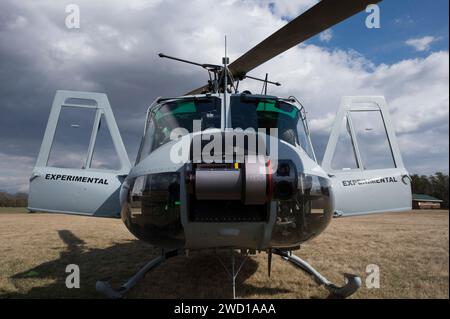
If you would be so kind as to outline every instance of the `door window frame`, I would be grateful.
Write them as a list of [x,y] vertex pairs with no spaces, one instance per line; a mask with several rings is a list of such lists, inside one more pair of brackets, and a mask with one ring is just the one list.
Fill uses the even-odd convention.
[[[322,166],[326,171],[334,173],[345,173],[370,171],[391,170],[399,169],[404,167],[401,155],[399,149],[394,129],[389,116],[384,116],[388,113],[387,104],[384,97],[378,96],[374,97],[343,97],[341,105],[336,117],[334,125],[331,132],[322,163]],[[361,154],[356,133],[351,114],[354,112],[373,112],[375,111],[379,112],[381,116],[394,166],[386,168],[364,168],[364,163]],[[358,168],[346,169],[333,169],[331,164],[334,156],[339,139],[343,124],[343,119],[346,119],[345,124],[349,126],[349,132],[354,151],[357,162]]]

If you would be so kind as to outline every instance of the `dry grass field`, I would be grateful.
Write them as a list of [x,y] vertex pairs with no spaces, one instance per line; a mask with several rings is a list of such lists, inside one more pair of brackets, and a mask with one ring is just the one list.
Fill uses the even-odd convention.
[[[27,214],[20,210],[0,209],[0,298],[100,298],[95,289],[95,280],[111,276],[113,286],[122,283],[147,260],[159,252],[155,249],[134,239],[120,220],[45,214]],[[414,212],[334,219],[325,233],[305,245],[297,254],[308,261],[325,275],[338,284],[342,283],[344,272],[359,274],[363,280],[363,286],[352,298],[449,298],[449,211],[414,211]],[[145,277],[126,297],[133,298],[231,298],[230,282],[223,268],[212,253],[198,252],[187,257],[177,256]],[[237,295],[242,298],[324,298],[328,295],[324,287],[317,287],[313,280],[278,257],[274,255],[272,277],[267,277],[267,256],[263,253],[251,257],[244,266],[237,280]],[[81,289],[66,289],[65,284],[65,266],[72,263],[80,265]],[[380,268],[380,289],[368,289],[364,286],[367,264],[377,264]]]

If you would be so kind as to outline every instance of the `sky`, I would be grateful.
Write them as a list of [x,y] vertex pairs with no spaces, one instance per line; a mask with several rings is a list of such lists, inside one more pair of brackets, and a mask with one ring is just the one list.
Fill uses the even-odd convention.
[[[36,160],[55,92],[59,89],[103,92],[107,94],[130,158],[134,162],[143,128],[146,109],[156,97],[180,95],[205,83],[207,73],[197,68],[158,58],[158,52],[204,63],[220,63],[223,52],[224,35],[227,35],[229,56],[232,61],[317,2],[313,0],[224,0],[220,1],[200,0],[129,0],[93,1],[81,0],[61,1],[41,0],[17,1],[7,0],[0,3],[0,190],[11,192],[28,191],[28,180]],[[429,174],[439,171],[448,172],[449,148],[449,0],[384,0],[380,5],[380,28],[368,29],[365,24],[368,13],[363,12],[287,51],[251,72],[252,76],[263,77],[268,72],[270,78],[283,84],[279,87],[269,87],[269,94],[284,96],[296,95],[307,109],[313,141],[318,158],[322,157],[341,97],[347,95],[384,95],[387,100],[405,164],[410,173]],[[80,29],[66,28],[66,6],[75,3],[80,9]],[[240,88],[260,92],[260,84],[244,81]],[[71,156],[67,151],[60,156]]]

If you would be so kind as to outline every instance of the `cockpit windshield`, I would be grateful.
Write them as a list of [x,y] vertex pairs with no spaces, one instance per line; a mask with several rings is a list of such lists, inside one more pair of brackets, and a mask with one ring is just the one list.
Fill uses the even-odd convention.
[[309,156],[315,161],[315,156],[310,141],[306,121],[303,110],[291,104],[273,97],[263,96],[256,96],[236,95],[231,97],[230,107],[232,127],[244,129],[253,128],[254,130],[263,129],[269,134],[271,128],[278,128],[278,138],[292,145],[302,147]]
[[[245,129],[252,128],[256,131],[264,128],[269,135],[270,129],[277,128],[277,137],[294,146],[300,147],[308,154],[311,159],[316,160],[312,147],[303,108],[274,97],[267,96],[243,95],[239,94],[230,96],[231,127]],[[146,125],[145,135],[142,140],[136,163],[140,162],[146,156],[156,149],[170,141],[171,131],[181,128],[190,133],[195,129],[204,130],[211,128],[221,129],[221,114],[222,102],[220,98],[215,96],[206,96],[204,97],[191,97],[167,100],[151,108]],[[194,129],[194,121],[201,124]]]
[[220,128],[221,101],[220,98],[214,97],[204,97],[206,98],[181,99],[167,102],[157,109],[154,117],[159,128],[163,130],[170,130],[176,128],[183,128],[190,132],[193,132],[193,121],[196,120],[201,121],[201,129],[204,130],[210,128]]
[[205,130],[211,128],[221,128],[221,99],[217,97],[191,97],[168,100],[155,107],[148,116],[145,134],[138,154],[137,161],[138,162],[151,152],[166,143],[170,141],[170,133],[175,129],[181,128],[191,133],[194,129],[194,121],[200,122],[201,130]]

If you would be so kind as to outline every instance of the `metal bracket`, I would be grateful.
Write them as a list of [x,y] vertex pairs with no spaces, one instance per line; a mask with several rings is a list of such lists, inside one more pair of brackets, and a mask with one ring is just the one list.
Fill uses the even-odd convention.
[[402,182],[406,185],[408,185],[406,181],[405,183],[405,179],[407,179],[411,182],[412,182],[412,178],[409,176],[411,175],[405,174],[403,175],[402,176]]
[[237,271],[235,268],[235,262],[234,249],[230,249],[231,261],[231,272],[228,268],[223,262],[217,254],[217,258],[224,268],[229,276],[232,282],[233,299],[236,299],[236,279],[243,266],[247,260],[249,255],[248,251],[244,254],[244,258],[239,265]]

